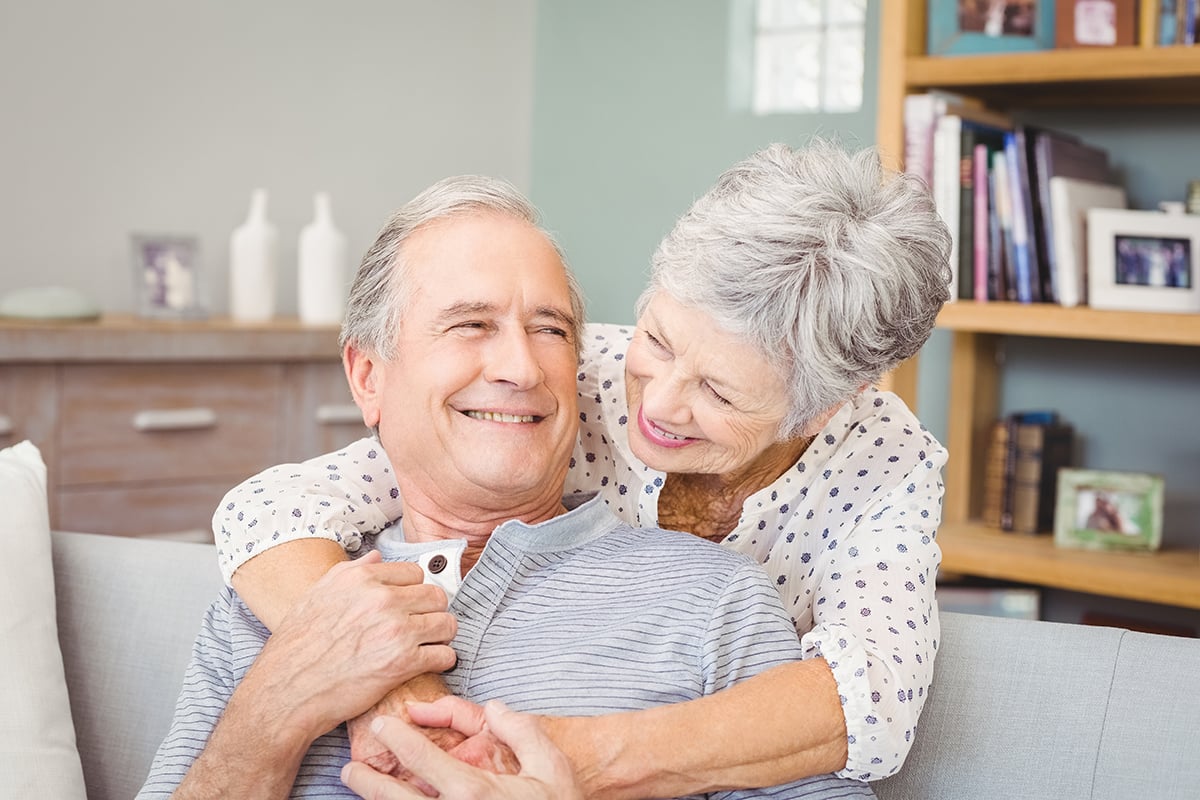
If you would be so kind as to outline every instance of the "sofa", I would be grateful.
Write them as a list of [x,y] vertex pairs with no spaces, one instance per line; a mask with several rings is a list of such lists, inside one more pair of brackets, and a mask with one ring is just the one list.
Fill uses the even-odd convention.
[[[1053,800],[1136,798],[1196,800],[1200,789],[1200,641],[1112,629],[944,613],[934,681],[909,760],[898,775],[874,785],[882,800],[1021,798]],[[11,553],[45,538],[54,610],[48,625],[56,631],[62,666],[39,666],[24,654],[8,671],[26,666],[36,671],[26,682],[52,678],[44,689],[7,685],[5,703],[29,706],[14,715],[42,713],[53,705],[55,689],[65,682],[66,732],[49,736],[58,758],[40,779],[52,780],[77,770],[90,800],[127,800],[135,794],[168,727],[195,631],[220,582],[212,545],[48,531],[44,515],[25,518],[9,509],[16,527],[3,532]],[[0,797],[69,798],[72,790],[46,790],[5,772],[24,769],[50,751],[15,754],[0,739]],[[47,581],[35,574],[41,555],[16,554],[31,561],[9,575],[10,583],[32,576],[26,595]],[[0,487],[9,478],[0,459]]]

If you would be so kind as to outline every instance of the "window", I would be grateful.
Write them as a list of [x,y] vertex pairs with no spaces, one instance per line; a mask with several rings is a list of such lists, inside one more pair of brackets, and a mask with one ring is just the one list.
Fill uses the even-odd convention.
[[862,104],[866,0],[756,0],[756,19],[754,39],[754,74],[753,111],[758,114],[789,112],[846,112],[859,110]]

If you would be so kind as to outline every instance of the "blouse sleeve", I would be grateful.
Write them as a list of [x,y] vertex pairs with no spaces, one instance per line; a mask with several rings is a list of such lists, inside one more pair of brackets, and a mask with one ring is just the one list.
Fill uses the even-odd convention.
[[838,686],[848,731],[848,761],[839,776],[865,781],[881,779],[898,771],[909,752],[932,677],[934,658],[940,634],[933,588],[941,554],[934,537],[940,520],[943,489],[940,471],[945,452],[939,448],[937,455],[910,472],[864,514],[814,588],[812,629],[800,638],[806,657],[822,656],[829,664]]
[[388,458],[377,440],[368,436],[351,444],[345,448],[298,464],[285,464],[269,468],[228,491],[212,518],[221,574],[228,585],[235,570],[255,555],[281,543],[312,537],[333,540],[350,552],[356,552],[362,544],[361,534],[378,532],[401,516],[402,510],[398,487]]

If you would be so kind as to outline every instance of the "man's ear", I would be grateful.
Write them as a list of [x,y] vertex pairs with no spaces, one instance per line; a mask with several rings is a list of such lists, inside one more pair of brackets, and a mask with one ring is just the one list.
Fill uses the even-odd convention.
[[343,364],[352,396],[362,413],[364,424],[369,428],[376,428],[379,424],[381,416],[378,386],[382,366],[377,357],[363,350],[358,349],[351,344],[347,344],[343,351]]

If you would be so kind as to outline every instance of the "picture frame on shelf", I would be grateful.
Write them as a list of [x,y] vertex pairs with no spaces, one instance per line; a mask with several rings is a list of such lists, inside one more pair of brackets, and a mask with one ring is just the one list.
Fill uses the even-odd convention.
[[1179,213],[1093,208],[1087,211],[1088,272],[1087,303],[1097,309],[1161,312],[1200,313],[1200,287],[1196,284],[1200,275],[1200,216]]
[[1100,550],[1157,550],[1161,546],[1164,485],[1162,476],[1145,473],[1064,468],[1058,472],[1058,495],[1055,518],[1054,542],[1057,547]]
[[1055,48],[1135,46],[1138,6],[1138,0],[1056,0]]
[[937,56],[943,56],[1027,52],[1051,49],[1055,46],[1055,0],[928,0],[927,54]]
[[202,299],[202,275],[198,237],[185,235],[131,234],[132,270],[136,313],[141,317],[155,319],[197,319],[207,317],[207,312]]

